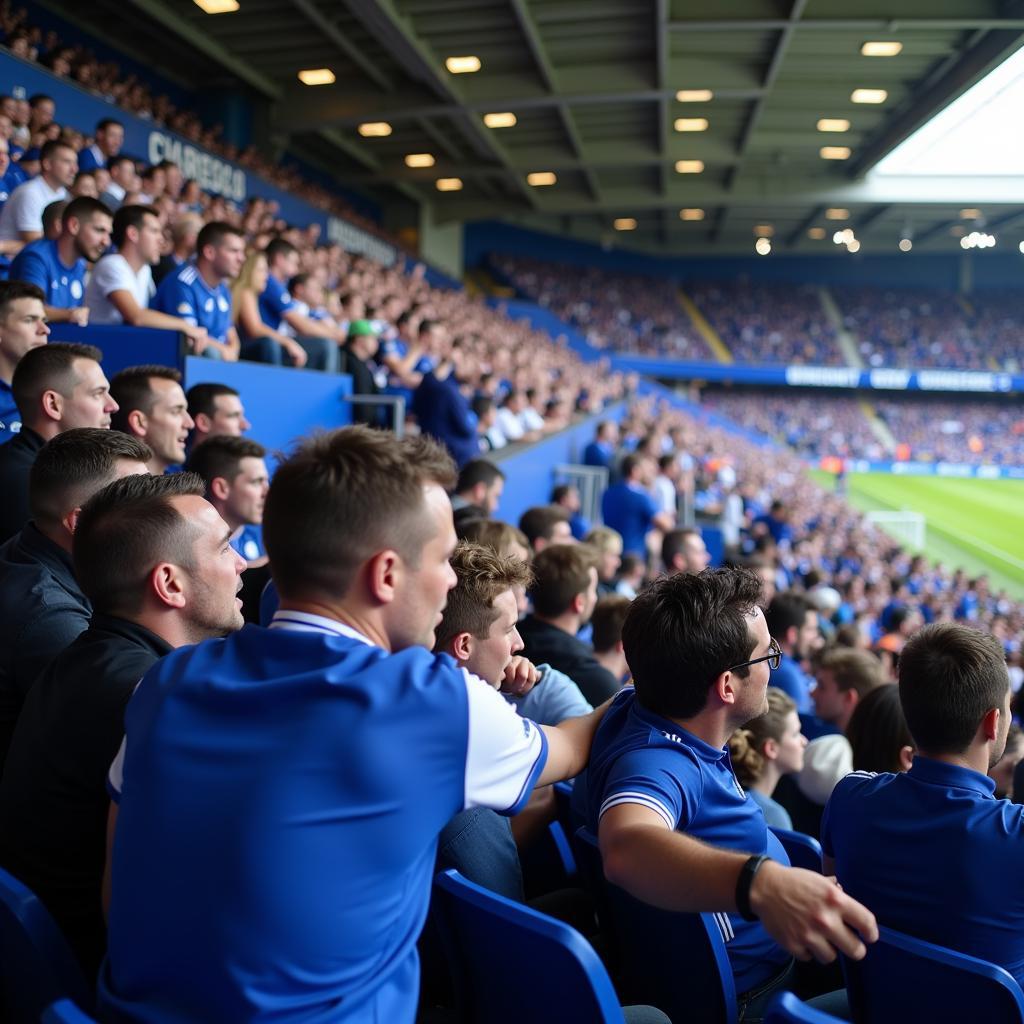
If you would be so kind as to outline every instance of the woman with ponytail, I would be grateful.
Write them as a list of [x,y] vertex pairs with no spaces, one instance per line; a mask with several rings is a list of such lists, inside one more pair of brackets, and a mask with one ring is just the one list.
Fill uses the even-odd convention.
[[730,756],[735,774],[739,782],[762,809],[768,826],[775,828],[792,829],[792,823],[788,812],[771,797],[780,778],[784,775],[799,772],[803,766],[803,754],[808,741],[802,734],[795,703],[786,693],[774,686],[767,689],[768,711],[734,732],[729,742]]

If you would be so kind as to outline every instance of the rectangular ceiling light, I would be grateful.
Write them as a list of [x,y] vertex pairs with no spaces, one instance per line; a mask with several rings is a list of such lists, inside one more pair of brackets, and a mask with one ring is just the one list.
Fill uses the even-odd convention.
[[763,224],[754,226],[754,232],[757,236],[769,238],[773,237],[774,233],[774,228],[772,225]]
[[335,74],[328,68],[302,70],[298,72],[298,79],[308,86],[318,86],[322,85],[333,84],[336,80]]
[[686,89],[677,91],[676,96],[677,101],[683,103],[710,102],[713,98],[713,91],[709,89]]
[[448,57],[445,62],[446,67],[449,72],[453,74],[475,73],[481,69],[481,62],[478,56],[467,55],[469,56],[458,56]]
[[888,94],[885,89],[857,88],[851,93],[851,101],[860,104],[880,104],[886,101]]
[[415,153],[413,154],[408,154],[405,158],[406,165],[411,168],[422,168],[431,167],[435,164],[435,159],[433,155],[428,153]]
[[850,157],[851,151],[849,147],[841,146],[823,146],[819,151],[821,158],[829,160],[845,160]]
[[195,0],[196,5],[207,14],[216,14],[231,13],[237,11],[239,8],[238,0]]
[[700,208],[684,208],[679,211],[679,216],[682,221],[702,221],[705,217],[705,211]]
[[512,127],[517,124],[517,118],[515,114],[511,112],[495,112],[485,114],[483,119],[486,126],[493,129]]
[[677,173],[699,173],[703,172],[705,166],[703,161],[691,159],[677,160],[675,164],[675,169]]
[[392,132],[392,128],[390,124],[386,122],[369,122],[358,125],[358,130],[359,134],[364,137],[385,137],[390,136]]
[[842,118],[822,118],[817,121],[816,127],[819,132],[841,133],[849,131],[850,127],[850,121]]
[[862,55],[870,57],[893,57],[898,55],[903,49],[903,43],[896,41],[868,41],[862,44],[861,51]]
[[619,231],[630,231],[635,230],[637,226],[637,222],[635,218],[616,218],[613,223],[614,228]]
[[981,215],[980,209],[972,208],[961,209],[959,214],[960,218],[966,220],[975,220],[980,219]]
[[808,237],[815,240],[820,240],[826,238],[826,232],[823,227],[817,226],[809,229],[807,233]]
[[707,130],[709,126],[709,121],[705,118],[677,118],[674,123],[674,127],[677,132],[702,132]]
[[436,181],[436,187],[438,191],[446,192],[457,191],[463,189],[463,183],[460,178],[455,177],[451,178],[441,178]]
[[845,220],[849,219],[850,214],[848,209],[842,208],[827,208],[825,215],[828,220]]
[[554,185],[558,179],[554,172],[546,171],[544,172],[533,172],[527,175],[527,183],[533,186],[547,186]]

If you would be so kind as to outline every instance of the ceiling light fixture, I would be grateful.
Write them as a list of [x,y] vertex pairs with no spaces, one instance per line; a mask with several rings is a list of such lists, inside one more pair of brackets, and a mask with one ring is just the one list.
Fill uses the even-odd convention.
[[850,120],[841,118],[822,118],[817,121],[816,127],[819,132],[841,133],[849,131],[850,127]]
[[320,68],[318,69],[312,69],[302,70],[298,72],[298,77],[301,82],[308,86],[318,86],[332,84],[337,80],[333,71],[327,68]]
[[823,240],[826,236],[826,232],[825,228],[818,226],[809,228],[807,233],[808,237],[814,240]]
[[828,208],[825,213],[825,218],[831,220],[845,220],[849,219],[850,214],[848,209],[842,208]]
[[405,164],[411,168],[426,168],[434,166],[435,162],[434,156],[429,153],[415,153],[406,155],[405,160]]
[[445,62],[445,66],[450,73],[455,74],[474,73],[480,71],[482,64],[478,56],[467,55],[469,56],[458,56],[448,57]]
[[613,227],[619,231],[631,231],[636,229],[637,225],[636,218],[618,218],[613,221]]
[[462,179],[455,177],[450,178],[441,178],[436,180],[436,187],[438,191],[445,192],[449,192],[462,190],[463,186]]
[[543,172],[533,172],[527,175],[527,183],[533,186],[547,186],[554,185],[557,181],[557,177],[554,172],[547,171]]
[[771,253],[772,247],[771,241],[765,237],[759,237],[755,243],[755,250],[758,255],[765,256]]
[[850,253],[855,253],[859,251],[861,247],[861,243],[855,238],[847,242],[847,248]]
[[754,227],[754,234],[760,237],[770,238],[774,236],[775,230],[772,225],[762,224]]
[[679,218],[684,221],[702,221],[705,217],[705,211],[700,208],[684,208],[679,211]]
[[709,121],[705,118],[675,118],[674,127],[677,132],[701,132],[706,131],[709,127]]
[[980,209],[974,208],[967,208],[960,210],[959,215],[960,219],[969,220],[977,220],[981,218],[981,213]]
[[686,89],[677,91],[676,96],[677,101],[683,103],[710,102],[713,98],[713,91],[709,89]]
[[231,13],[239,10],[239,6],[238,0],[195,0],[196,5],[206,13],[211,15],[227,13]]
[[893,57],[898,55],[903,50],[903,43],[896,41],[866,41],[862,46],[860,51],[862,55],[869,57]]
[[703,161],[694,159],[684,159],[676,161],[675,166],[676,172],[682,174],[695,174],[703,172],[705,166]]
[[497,112],[485,114],[483,119],[486,126],[493,129],[497,129],[516,126],[517,122],[517,118],[515,114],[511,112]]
[[359,134],[364,137],[386,137],[392,135],[392,126],[386,122],[369,122],[358,125],[358,130]]
[[899,250],[905,253],[911,251],[913,246],[912,238],[904,237],[899,240],[898,245]]
[[850,157],[851,151],[849,147],[841,146],[825,146],[820,148],[819,153],[822,159],[831,160],[845,160]]
[[858,104],[881,104],[885,102],[888,97],[887,91],[883,89],[859,88],[853,91],[851,95],[851,101]]

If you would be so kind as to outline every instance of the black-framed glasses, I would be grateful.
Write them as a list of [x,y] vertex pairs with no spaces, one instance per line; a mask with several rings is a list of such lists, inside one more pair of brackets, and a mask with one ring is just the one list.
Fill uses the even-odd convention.
[[767,661],[771,670],[776,670],[780,667],[782,652],[780,646],[774,638],[770,638],[769,654],[761,657],[740,663],[729,667],[727,671],[733,671]]

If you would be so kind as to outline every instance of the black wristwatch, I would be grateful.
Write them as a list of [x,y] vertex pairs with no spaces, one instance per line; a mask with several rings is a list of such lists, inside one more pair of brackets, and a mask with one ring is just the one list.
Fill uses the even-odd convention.
[[750,903],[750,892],[755,876],[764,864],[772,858],[765,855],[753,855],[744,863],[737,880],[735,895],[735,901],[738,913],[746,921],[758,921],[758,916],[752,911]]

